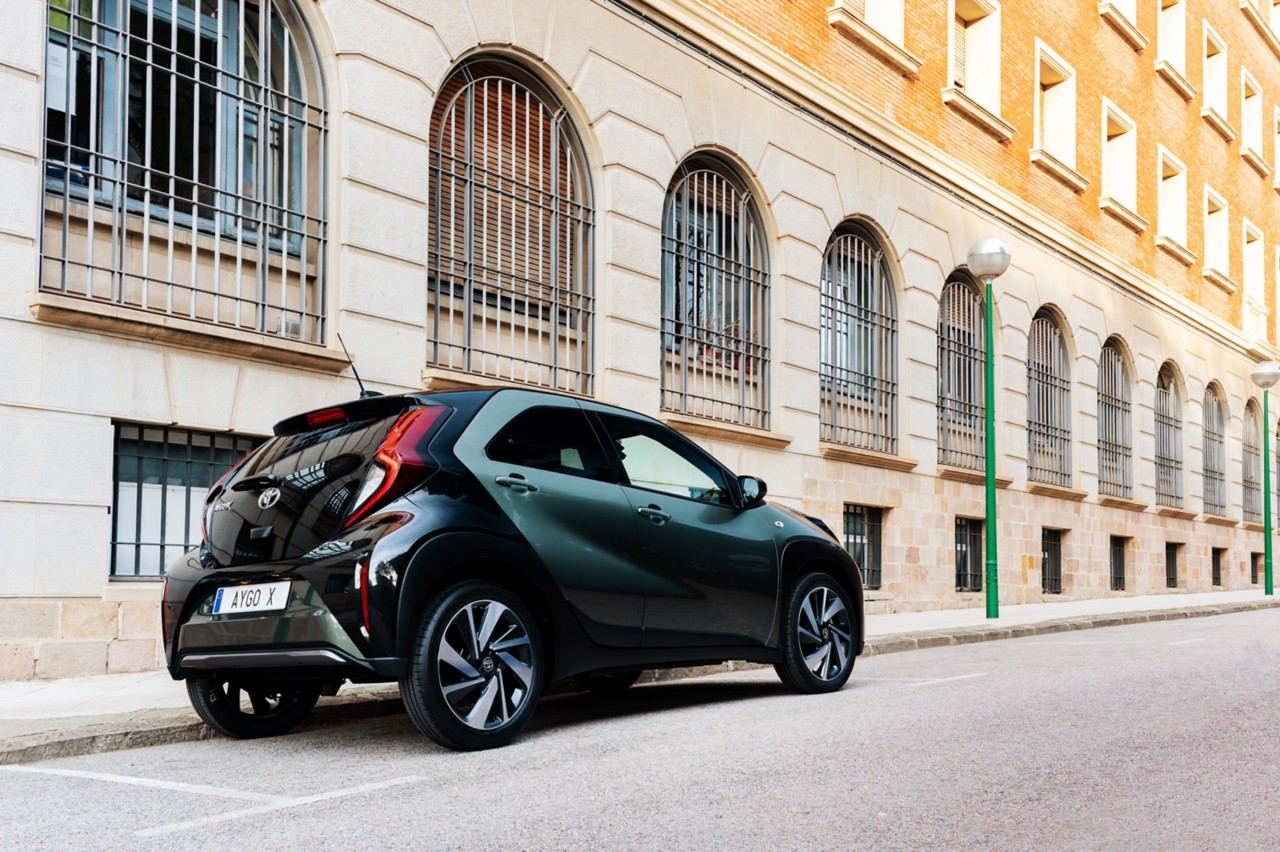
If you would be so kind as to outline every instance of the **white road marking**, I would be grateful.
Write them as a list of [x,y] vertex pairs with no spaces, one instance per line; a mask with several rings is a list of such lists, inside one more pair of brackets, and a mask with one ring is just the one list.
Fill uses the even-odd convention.
[[909,686],[925,686],[943,683],[953,682],[982,677],[987,676],[987,673],[974,673],[970,674],[962,675],[952,677],[935,679],[912,684]]
[[236,820],[333,799],[358,795],[391,787],[420,782],[428,780],[425,776],[404,776],[399,778],[303,797],[295,797],[283,798],[278,801],[256,807],[222,813],[200,818],[138,831],[133,834],[139,837],[150,837],[177,832],[214,823]]
[[50,775],[155,788],[179,792],[268,803],[280,803],[289,801],[288,797],[242,791],[210,786],[142,778],[130,776],[74,770],[16,766],[0,766],[0,771]]
[[1204,638],[1197,638],[1193,639],[1182,640],[1168,643],[1167,642],[1167,646],[1174,646],[1195,643],[1204,641]]
[[909,686],[919,686],[956,681],[986,676],[987,673],[974,673],[956,676],[940,678],[936,677],[851,677],[850,681],[865,681],[869,682],[876,681],[904,683]]

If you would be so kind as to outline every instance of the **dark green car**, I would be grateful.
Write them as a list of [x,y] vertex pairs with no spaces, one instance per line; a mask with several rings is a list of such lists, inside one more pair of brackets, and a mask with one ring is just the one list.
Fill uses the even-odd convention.
[[411,718],[431,738],[454,749],[477,749],[506,744],[524,727],[548,684],[568,677],[593,690],[626,689],[644,669],[739,660],[773,663],[784,683],[801,692],[830,692],[844,685],[863,646],[862,588],[856,566],[822,522],[765,502],[763,481],[734,474],[687,439],[652,418],[619,408],[547,392],[505,388],[374,397],[293,417],[277,425],[274,437],[235,466],[208,494],[203,544],[168,567],[163,612],[167,663],[174,678],[186,679],[194,707],[213,728],[235,737],[283,734],[304,719],[320,695],[344,682],[399,681]]

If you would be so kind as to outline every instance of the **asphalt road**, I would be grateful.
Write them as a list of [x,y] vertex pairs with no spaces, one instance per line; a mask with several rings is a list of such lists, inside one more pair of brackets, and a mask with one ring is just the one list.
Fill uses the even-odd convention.
[[1280,611],[1263,611],[886,655],[859,661],[851,686],[833,696],[803,697],[786,693],[769,670],[644,686],[612,699],[572,693],[545,700],[527,733],[509,748],[477,754],[448,754],[418,734],[404,715],[307,730],[272,740],[240,742],[219,739],[0,768],[0,849],[264,848],[899,849],[1280,849]]

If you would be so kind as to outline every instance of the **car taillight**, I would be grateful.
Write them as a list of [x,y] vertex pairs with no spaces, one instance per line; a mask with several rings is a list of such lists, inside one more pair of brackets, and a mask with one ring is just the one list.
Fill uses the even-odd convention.
[[309,413],[306,416],[306,421],[307,427],[312,429],[327,425],[337,425],[349,422],[348,414],[341,408],[332,408]]
[[378,507],[406,493],[421,480],[423,474],[437,466],[435,462],[425,451],[425,438],[450,409],[445,406],[430,406],[413,409],[400,416],[383,441],[365,475],[346,521],[348,527],[365,517]]

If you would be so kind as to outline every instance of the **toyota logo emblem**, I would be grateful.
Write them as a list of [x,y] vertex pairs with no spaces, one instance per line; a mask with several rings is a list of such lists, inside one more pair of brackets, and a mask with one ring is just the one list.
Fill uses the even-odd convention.
[[272,487],[262,492],[259,497],[257,502],[260,509],[266,510],[272,508],[280,499],[281,493],[278,488]]

